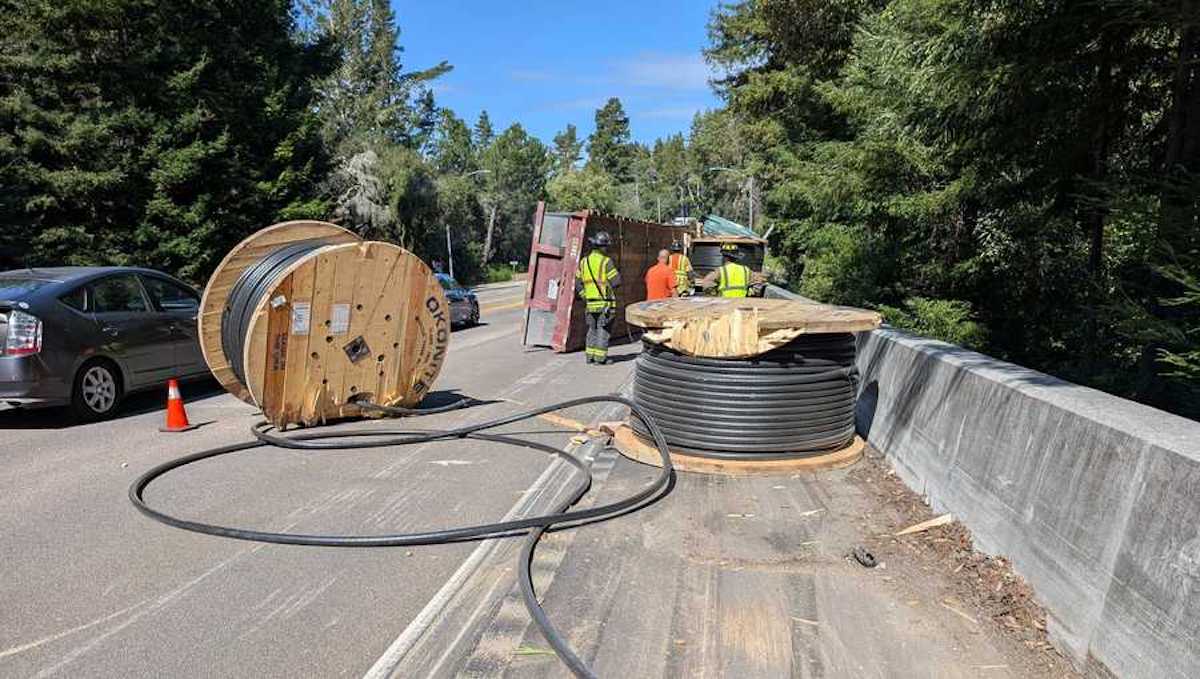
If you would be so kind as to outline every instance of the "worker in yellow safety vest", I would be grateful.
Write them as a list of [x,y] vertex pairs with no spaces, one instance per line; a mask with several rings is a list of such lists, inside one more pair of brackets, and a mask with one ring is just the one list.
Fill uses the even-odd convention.
[[588,239],[592,247],[589,253],[580,260],[576,274],[575,291],[586,303],[586,321],[587,325],[586,352],[587,364],[609,364],[608,351],[611,327],[615,317],[616,305],[615,289],[621,285],[621,276],[614,262],[606,253],[612,239],[607,232],[601,231]]
[[677,296],[686,296],[691,294],[692,284],[694,273],[690,260],[683,252],[683,248],[678,240],[673,240],[669,247],[670,252],[668,265],[674,272],[676,280],[675,291]]
[[739,248],[735,243],[725,243],[721,245],[722,266],[711,272],[699,281],[697,285],[705,289],[715,287],[717,296],[724,297],[745,297],[750,296],[760,287],[765,284],[766,280],[762,275],[754,272],[748,267],[740,263],[741,255]]

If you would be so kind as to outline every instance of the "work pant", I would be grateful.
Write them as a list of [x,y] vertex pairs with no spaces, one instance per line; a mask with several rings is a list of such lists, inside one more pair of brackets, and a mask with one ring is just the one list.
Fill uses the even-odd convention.
[[586,312],[587,331],[586,342],[586,354],[590,359],[603,361],[607,358],[611,327],[614,319],[614,313],[611,308],[596,312]]

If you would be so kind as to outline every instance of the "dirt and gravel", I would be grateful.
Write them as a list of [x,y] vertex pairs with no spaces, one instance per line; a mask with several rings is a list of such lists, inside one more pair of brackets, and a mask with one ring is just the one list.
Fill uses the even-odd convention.
[[989,556],[974,549],[971,534],[963,524],[954,521],[901,536],[895,535],[907,528],[938,518],[922,497],[904,485],[880,453],[869,448],[865,459],[850,471],[849,479],[875,501],[873,510],[864,517],[865,546],[881,564],[906,562],[906,568],[893,568],[898,586],[909,588],[914,597],[934,598],[940,606],[970,622],[1008,656],[1009,672],[1024,677],[1081,677],[1066,658],[1048,640],[1045,610],[1037,603],[1033,590],[1013,569],[1012,564],[1002,556]]

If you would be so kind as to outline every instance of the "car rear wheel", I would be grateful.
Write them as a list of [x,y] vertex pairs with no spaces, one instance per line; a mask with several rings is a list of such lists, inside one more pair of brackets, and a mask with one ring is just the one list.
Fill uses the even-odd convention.
[[71,404],[74,414],[80,419],[86,421],[96,421],[109,417],[115,412],[123,397],[123,389],[119,372],[115,365],[106,360],[97,360],[87,363],[81,367],[74,381]]

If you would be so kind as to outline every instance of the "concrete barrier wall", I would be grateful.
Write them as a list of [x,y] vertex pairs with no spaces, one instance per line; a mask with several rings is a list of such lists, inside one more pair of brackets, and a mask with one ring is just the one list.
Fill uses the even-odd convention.
[[1092,676],[1200,678],[1200,424],[948,344],[886,329],[860,335],[858,364],[862,377],[858,417],[859,432],[892,461],[901,477],[912,489],[926,494],[936,511],[951,512],[972,531],[978,549],[1009,558],[1048,610],[1050,638]]

